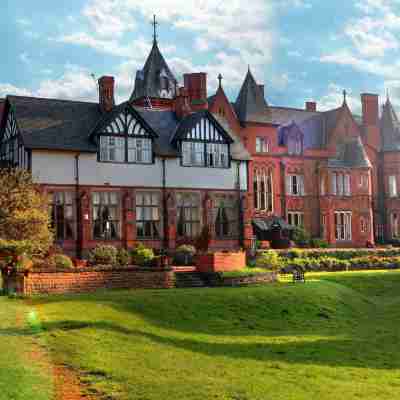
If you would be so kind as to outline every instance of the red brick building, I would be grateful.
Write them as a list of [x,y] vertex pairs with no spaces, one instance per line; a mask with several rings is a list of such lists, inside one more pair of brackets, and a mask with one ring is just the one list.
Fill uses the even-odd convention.
[[400,152],[400,124],[388,99],[380,116],[377,95],[363,94],[361,98],[363,114],[361,118],[354,116],[347,104],[345,92],[343,102],[337,109],[320,112],[315,102],[307,102],[304,109],[270,106],[266,99],[263,85],[257,84],[249,69],[235,102],[231,103],[225,94],[220,75],[218,91],[212,97],[207,97],[207,75],[203,73],[184,74],[184,87],[179,87],[155,40],[142,70],[136,73],[135,86],[130,99],[117,106],[114,101],[114,77],[99,78],[99,102],[93,103],[12,96],[6,98],[0,125],[0,158],[7,163],[29,169],[49,196],[56,239],[66,250],[80,254],[99,243],[110,243],[127,247],[141,241],[155,248],[171,249],[197,236],[203,226],[208,225],[211,230],[213,248],[226,249],[251,246],[254,237],[270,240],[272,244],[295,225],[302,225],[313,237],[323,238],[334,246],[364,246],[379,239],[392,240],[399,235],[400,201],[398,195]]

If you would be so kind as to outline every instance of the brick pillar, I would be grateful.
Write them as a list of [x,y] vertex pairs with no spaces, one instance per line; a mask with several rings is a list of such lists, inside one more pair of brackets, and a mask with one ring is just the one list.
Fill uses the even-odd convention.
[[244,245],[245,249],[251,249],[252,239],[254,235],[252,224],[253,214],[252,201],[253,201],[251,192],[243,195],[242,206],[243,210],[243,227],[244,231],[243,233],[244,241]]
[[89,191],[81,190],[80,194],[81,208],[81,215],[77,216],[81,219],[80,230],[81,228],[80,237],[81,243],[80,243],[82,251],[88,249],[92,234],[91,230],[92,230],[91,222],[92,220],[90,202],[91,196]]
[[215,239],[216,239],[215,234],[213,216],[213,201],[210,195],[210,192],[207,191],[204,196],[203,205],[203,226],[207,226],[207,224],[209,228],[210,240],[210,247],[213,247]]
[[122,226],[123,237],[122,237],[125,248],[129,248],[133,246],[136,239],[136,223],[135,225],[136,217],[135,213],[134,202],[129,191],[125,191],[122,202],[123,213]]
[[168,226],[167,230],[168,236],[168,249],[175,249],[176,247],[176,243],[177,233],[176,229],[177,221],[177,213],[175,195],[173,192],[167,192],[167,204],[168,222]]

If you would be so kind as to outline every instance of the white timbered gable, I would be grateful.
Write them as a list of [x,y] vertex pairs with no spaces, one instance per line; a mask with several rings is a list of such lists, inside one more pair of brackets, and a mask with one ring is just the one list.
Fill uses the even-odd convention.
[[187,133],[183,135],[182,140],[199,140],[209,142],[218,142],[225,143],[226,141],[212,121],[205,117],[204,116],[201,120],[196,123],[196,125],[191,128]]

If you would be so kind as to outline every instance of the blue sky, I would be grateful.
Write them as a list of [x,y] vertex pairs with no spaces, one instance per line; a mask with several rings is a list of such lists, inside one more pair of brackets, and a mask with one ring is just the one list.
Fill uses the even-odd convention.
[[97,96],[95,84],[91,76],[114,75],[116,79],[117,101],[127,100],[133,88],[133,80],[137,69],[143,66],[152,42],[151,16],[155,13],[160,24],[158,31],[160,48],[179,81],[183,72],[208,71],[209,95],[216,89],[218,73],[223,75],[223,85],[229,97],[235,99],[249,64],[259,83],[265,83],[267,100],[270,104],[300,107],[308,100],[317,100],[320,110],[336,107],[342,102],[342,89],[348,90],[348,101],[355,112],[359,112],[360,106],[359,96],[361,92],[380,93],[382,102],[388,88],[393,102],[400,104],[400,0],[361,0],[332,2],[317,0],[213,0],[83,0],[55,1],[2,0],[0,6],[0,35],[3,47],[0,69],[0,97],[9,94],[31,95],[47,97],[95,100]]

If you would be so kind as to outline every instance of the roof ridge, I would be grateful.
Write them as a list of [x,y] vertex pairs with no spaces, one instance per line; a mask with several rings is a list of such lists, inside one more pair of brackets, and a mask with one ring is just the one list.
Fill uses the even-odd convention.
[[293,107],[281,106],[271,106],[271,105],[267,108],[274,109],[281,109],[292,110],[305,112],[310,113],[315,113],[320,114],[324,112],[322,111],[312,111],[300,108]]
[[[48,98],[44,97],[28,96],[8,95],[7,94],[7,98],[29,99],[31,99],[49,101],[65,102],[80,103],[87,104],[98,105],[98,103],[96,102],[92,102],[80,100],[64,99]],[[1,102],[1,98],[0,100]]]

